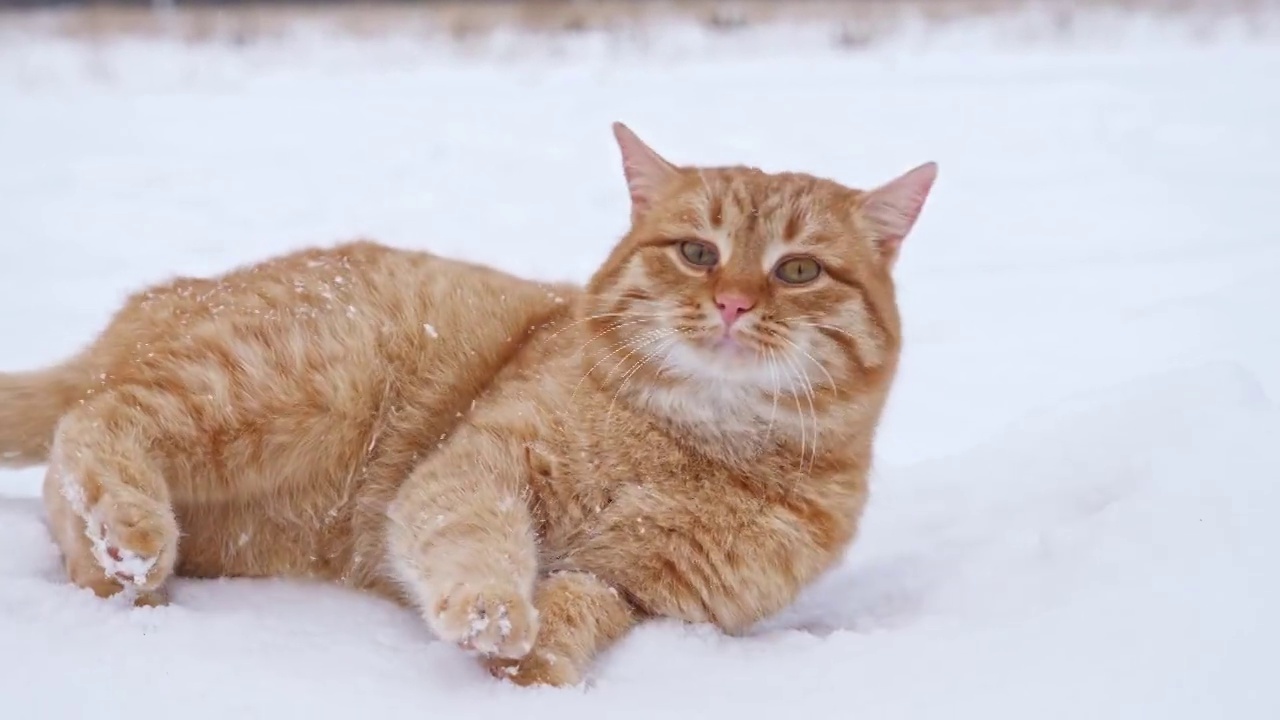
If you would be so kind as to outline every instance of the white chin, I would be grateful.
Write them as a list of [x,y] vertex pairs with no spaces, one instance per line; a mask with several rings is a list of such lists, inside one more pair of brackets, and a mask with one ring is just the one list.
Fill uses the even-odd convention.
[[713,362],[727,363],[734,366],[741,367],[748,365],[753,366],[759,362],[760,358],[757,352],[730,338],[725,338],[715,341],[707,352]]
[[770,371],[770,367],[757,352],[734,340],[721,340],[708,344],[681,342],[676,344],[669,353],[664,364],[672,374],[685,377],[695,381],[719,384],[748,385],[760,387],[772,387],[776,381]]

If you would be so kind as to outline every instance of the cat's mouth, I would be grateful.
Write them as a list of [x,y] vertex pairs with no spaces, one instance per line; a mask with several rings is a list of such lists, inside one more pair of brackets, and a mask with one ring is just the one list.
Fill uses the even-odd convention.
[[738,338],[731,334],[723,334],[716,339],[710,344],[713,351],[719,354],[730,357],[754,355],[754,351],[749,348]]
[[718,327],[715,332],[691,333],[668,351],[664,363],[666,367],[700,383],[718,385],[771,387],[777,384],[776,370],[768,359],[768,351],[761,348],[755,338],[740,332],[728,334]]
[[683,336],[682,347],[673,352],[684,359],[680,364],[689,363],[719,379],[737,378],[742,372],[754,376],[765,364],[767,342],[758,328],[748,322],[740,322],[729,325],[707,318],[704,322],[675,329]]
[[721,332],[707,340],[704,344],[705,348],[716,360],[738,366],[753,364],[759,360],[759,352],[753,345],[738,334],[733,332]]

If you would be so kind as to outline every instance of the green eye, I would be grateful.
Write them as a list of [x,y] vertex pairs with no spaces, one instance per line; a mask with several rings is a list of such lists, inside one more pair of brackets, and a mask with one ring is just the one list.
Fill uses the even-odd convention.
[[807,257],[788,258],[775,268],[775,275],[785,283],[795,285],[804,284],[812,281],[820,275],[822,270],[821,266],[815,259]]
[[685,260],[695,266],[708,267],[714,266],[718,260],[718,251],[709,244],[698,241],[683,241],[680,246],[681,253]]

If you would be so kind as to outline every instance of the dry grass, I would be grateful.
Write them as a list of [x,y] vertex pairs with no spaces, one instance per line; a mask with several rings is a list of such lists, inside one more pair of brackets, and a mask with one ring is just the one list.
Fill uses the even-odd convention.
[[1276,0],[670,0],[527,0],[493,1],[440,0],[418,4],[366,3],[334,5],[288,4],[249,4],[227,7],[188,7],[159,11],[143,7],[100,6],[54,10],[0,10],[0,31],[40,33],[83,39],[178,37],[189,42],[222,41],[249,43],[282,35],[300,26],[318,27],[355,37],[374,37],[395,34],[472,38],[502,29],[544,34],[562,34],[588,31],[633,32],[665,23],[683,21],[726,32],[779,22],[828,24],[843,31],[837,36],[849,45],[863,42],[909,18],[940,24],[987,15],[1003,15],[1029,8],[1043,9],[1065,30],[1079,13],[1101,9],[1131,10],[1211,21],[1225,17],[1260,17],[1280,9]]

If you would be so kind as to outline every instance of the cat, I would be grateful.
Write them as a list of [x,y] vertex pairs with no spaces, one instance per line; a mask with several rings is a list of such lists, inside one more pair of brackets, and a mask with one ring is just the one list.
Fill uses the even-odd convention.
[[480,265],[362,240],[285,254],[211,278],[182,277],[132,295],[96,339],[71,360],[45,370],[0,375],[0,460],[17,466],[47,463],[43,500],[71,583],[140,604],[165,604],[169,577],[270,576],[324,579],[390,597],[420,612],[434,635],[478,655],[491,673],[521,685],[582,683],[595,656],[645,618],[667,617],[741,633],[781,608],[847,552],[867,501],[873,438],[898,365],[902,332],[891,271],[936,179],[937,164],[927,163],[867,192],[803,173],[771,173],[745,166],[679,166],[662,157],[623,124],[613,124],[631,206],[630,228],[585,284],[539,282]]

